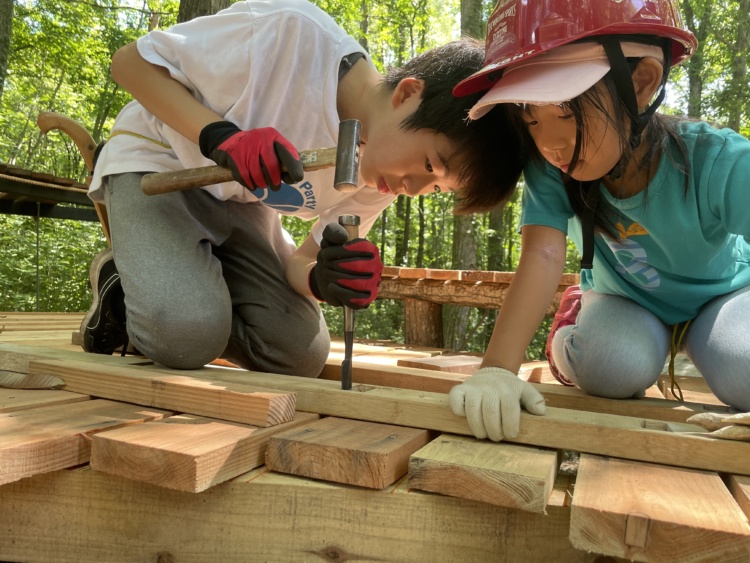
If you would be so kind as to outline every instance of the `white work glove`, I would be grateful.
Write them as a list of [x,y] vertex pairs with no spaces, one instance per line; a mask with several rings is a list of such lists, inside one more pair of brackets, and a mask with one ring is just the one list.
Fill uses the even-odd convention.
[[505,437],[514,438],[519,432],[521,405],[529,412],[536,415],[545,415],[546,407],[543,396],[529,383],[520,379],[508,370],[496,367],[486,367],[480,369],[463,383],[452,388],[449,394],[449,402],[452,412],[456,415],[466,417],[471,430],[478,439],[489,438],[494,441],[502,441]]

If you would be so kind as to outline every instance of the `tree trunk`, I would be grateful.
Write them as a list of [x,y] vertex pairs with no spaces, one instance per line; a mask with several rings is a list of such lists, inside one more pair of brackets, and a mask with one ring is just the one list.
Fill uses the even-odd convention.
[[424,267],[425,243],[425,218],[424,197],[418,197],[418,213],[419,217],[418,234],[418,240],[417,255],[415,265],[418,269]]
[[748,91],[748,74],[747,70],[748,54],[750,47],[750,0],[739,0],[739,9],[736,13],[737,21],[737,34],[735,43],[730,85],[729,89],[732,93],[732,99],[729,109],[729,115],[728,126],[737,132],[741,132],[743,111]]
[[0,100],[1,102],[5,79],[7,75],[7,71],[10,49],[10,43],[12,32],[12,25],[14,0],[0,0]]
[[[711,25],[712,9],[712,1],[706,2],[701,6],[690,0],[682,0],[681,5],[686,27],[695,35],[699,42],[699,47],[696,52],[684,65],[688,79],[688,100],[687,113],[689,117],[697,119],[702,118],[702,107],[703,75],[705,71],[705,61],[701,47],[706,40]],[[701,11],[696,15],[696,6]]]
[[[452,260],[452,269],[477,269],[477,247],[475,223],[472,216],[463,215],[454,217]],[[456,350],[466,349],[470,313],[471,309],[464,307],[452,307],[446,306],[444,313],[444,331],[445,345],[449,348]],[[477,38],[482,38],[485,32],[483,17],[483,8],[481,0],[461,0],[461,35]]]
[[461,0],[461,32],[463,36],[467,36],[478,39],[484,39],[486,30],[484,20],[483,5],[482,0]]
[[181,0],[178,15],[178,23],[189,21],[198,17],[214,14],[230,6],[230,0]]

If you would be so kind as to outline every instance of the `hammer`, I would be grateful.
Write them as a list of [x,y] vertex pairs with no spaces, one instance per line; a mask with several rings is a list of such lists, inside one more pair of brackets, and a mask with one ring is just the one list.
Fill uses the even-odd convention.
[[[351,192],[358,188],[358,180],[360,133],[360,121],[351,119],[339,122],[338,146],[335,147],[300,151],[300,158],[304,170],[311,171],[336,166],[334,188],[341,192]],[[232,181],[233,177],[229,169],[217,165],[182,170],[147,174],[142,178],[141,185],[143,192],[149,195],[154,195]]]

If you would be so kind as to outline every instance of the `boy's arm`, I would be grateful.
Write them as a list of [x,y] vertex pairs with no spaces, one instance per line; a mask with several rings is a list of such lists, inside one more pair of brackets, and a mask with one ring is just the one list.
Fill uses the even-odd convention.
[[317,254],[320,248],[310,233],[303,242],[287,261],[285,269],[286,278],[291,287],[300,294],[309,297],[313,297],[309,284],[309,280],[310,272],[315,265],[317,258]]
[[288,183],[295,183],[303,180],[304,174],[298,151],[293,144],[272,127],[267,127],[243,131],[234,123],[223,121],[223,117],[198,101],[188,89],[172,77],[166,68],[148,62],[140,54],[135,43],[130,43],[117,51],[112,60],[111,73],[114,80],[133,95],[142,106],[161,121],[188,139],[200,146],[201,153],[225,168],[229,168],[235,181],[250,189],[270,187],[277,190],[282,180]]
[[186,87],[171,77],[168,70],[163,67],[148,62],[139,54],[135,41],[119,49],[112,58],[111,73],[114,80],[129,92],[141,105],[160,120],[193,142],[198,144],[201,131],[207,124],[223,120],[223,118],[196,100]]
[[522,251],[520,263],[504,301],[480,369],[463,383],[452,388],[449,395],[449,404],[454,414],[466,417],[471,430],[478,439],[489,438],[495,441],[516,437],[519,432],[521,406],[532,414],[545,415],[546,409],[543,396],[529,383],[518,378],[517,373],[523,360],[525,351],[548,308],[563,272],[566,254],[566,238],[563,232],[549,227],[537,226],[525,226],[522,230]]

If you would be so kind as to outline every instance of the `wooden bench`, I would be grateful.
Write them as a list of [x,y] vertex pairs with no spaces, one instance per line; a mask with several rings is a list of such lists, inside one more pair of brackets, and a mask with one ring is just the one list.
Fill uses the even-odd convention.
[[[379,290],[379,298],[404,300],[404,336],[406,344],[439,348],[443,346],[442,323],[442,305],[446,304],[451,305],[498,309],[502,306],[508,288],[514,276],[513,272],[482,271],[476,270],[451,270],[416,268],[401,268],[388,266],[384,270]],[[554,315],[559,304],[560,297],[567,287],[578,284],[580,280],[579,274],[563,274],[557,292],[547,311],[547,315]]]

